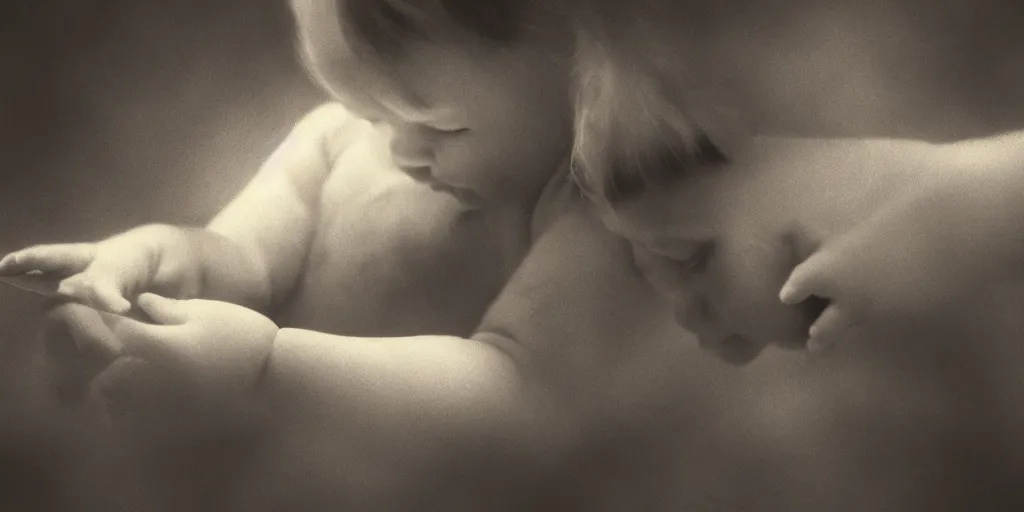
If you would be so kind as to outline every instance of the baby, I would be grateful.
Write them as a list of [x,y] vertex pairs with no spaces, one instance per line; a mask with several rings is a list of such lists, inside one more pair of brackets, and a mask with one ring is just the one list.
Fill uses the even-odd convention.
[[[293,486],[305,506],[316,502],[378,510],[422,509],[425,495],[436,508],[535,509],[532,482],[549,483],[576,468],[578,448],[615,444],[613,433],[646,420],[635,411],[659,411],[666,395],[686,396],[678,380],[701,382],[672,363],[688,354],[675,342],[688,334],[664,322],[665,309],[629,271],[627,247],[603,230],[586,204],[575,199],[557,170],[568,149],[568,32],[546,3],[307,1],[293,2],[307,59],[315,76],[341,103],[318,110],[299,125],[244,192],[205,230],[149,226],[95,245],[42,247],[11,256],[0,266],[11,272],[34,268],[71,276],[62,294],[110,311],[123,312],[148,290],[195,300],[174,301],[146,292],[136,302],[151,322],[109,318],[104,339],[170,369],[176,384],[192,381],[214,414],[242,401],[276,420],[259,459],[250,462],[240,509],[271,507],[274,491]],[[778,198],[761,194],[797,175],[792,156],[806,157],[805,170],[835,159],[831,148],[812,152],[813,144],[772,140],[756,146],[725,144],[730,130],[709,130],[706,139],[653,129],[603,135],[600,129],[621,127],[606,88],[613,66],[583,81],[579,142],[580,173],[599,173],[601,158],[628,165],[634,156],[671,164],[653,171],[672,171],[683,148],[669,144],[656,154],[629,147],[660,133],[666,143],[697,140],[702,163],[734,162],[736,173],[709,174],[701,183],[729,198],[729,213],[706,201],[702,217],[667,206],[689,207],[673,188],[658,202],[629,202],[638,192],[630,173],[614,173],[615,194],[599,179],[585,181],[595,198],[617,198],[616,209],[605,209],[607,223],[637,240],[637,263],[670,273],[675,281],[652,280],[683,301],[679,316],[712,347],[747,360],[769,339],[801,340],[820,308],[800,309],[781,306],[776,295],[790,270],[814,249],[812,229],[789,223],[796,215],[748,215],[758,209],[777,207]],[[638,108],[658,99],[649,80],[629,84]],[[662,240],[647,234],[652,214],[678,221]],[[824,231],[846,228],[838,221],[812,225]],[[793,213],[830,205],[795,204]],[[608,139],[628,150],[613,155]],[[664,264],[664,252],[686,264]]]
[[[450,16],[439,3],[420,13],[394,13],[391,2],[355,1],[340,3],[337,16],[328,2],[294,2],[304,54],[313,75],[339,102],[323,106],[302,120],[238,197],[203,230],[148,225],[97,244],[49,245],[12,253],[0,265],[7,273],[37,268],[66,278],[59,294],[116,314],[127,311],[134,296],[148,290],[179,298],[210,298],[244,305],[274,315],[282,323],[354,335],[405,335],[434,332],[468,335],[527,250],[533,211],[540,193],[564,163],[570,145],[567,82],[568,37],[555,14],[526,2],[507,2],[504,7],[484,10],[458,4]],[[393,17],[417,17],[414,23],[444,23],[422,34]]]
[[[730,59],[713,58],[708,33],[742,33],[726,29],[743,16],[696,5],[654,1],[625,5],[594,0],[581,18],[580,62],[575,159],[577,177],[605,212],[606,225],[633,241],[636,263],[673,304],[678,321],[698,335],[702,346],[733,362],[749,362],[767,345],[820,348],[840,338],[887,337],[916,339],[937,334],[962,335],[969,324],[972,336],[980,336],[979,321],[996,322],[991,331],[1014,332],[1006,323],[1020,318],[1022,309],[1020,262],[1024,255],[1020,225],[1024,219],[1024,134],[1016,133],[983,140],[943,144],[887,139],[807,139],[751,135],[779,128],[767,122],[758,126],[718,107],[732,98],[751,98]],[[741,110],[746,114],[769,111],[748,103]]]
[[[72,302],[57,309],[83,350],[104,352],[113,362],[89,384],[95,393],[139,421],[142,432],[216,430],[218,422],[254,422],[265,428],[258,459],[245,462],[239,509],[284,508],[290,497],[373,510],[423,509],[424,495],[440,501],[438,509],[510,507],[529,510],[535,488],[523,484],[556,481],[577,463],[572,455],[584,443],[614,443],[608,433],[633,420],[628,412],[680,396],[664,384],[682,378],[665,353],[686,349],[663,306],[629,266],[627,247],[603,228],[567,179],[571,134],[570,70],[573,53],[571,31],[558,3],[540,0],[476,1],[294,0],[303,55],[312,74],[337,100],[302,119],[246,188],[205,228],[145,226],[97,243],[49,245],[18,251],[0,261],[3,274],[39,270],[63,278],[58,295],[118,315],[134,312],[146,321],[97,314]],[[136,358],[143,358],[156,383],[144,386],[127,377]],[[222,478],[209,479],[223,492]],[[170,398],[184,394],[184,406]]]

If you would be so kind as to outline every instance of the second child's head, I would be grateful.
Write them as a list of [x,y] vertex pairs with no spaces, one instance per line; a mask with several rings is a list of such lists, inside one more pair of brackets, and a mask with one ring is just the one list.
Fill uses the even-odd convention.
[[785,306],[778,300],[779,289],[801,256],[801,249],[787,231],[793,219],[806,213],[801,204],[786,204],[802,172],[796,166],[751,163],[744,157],[754,139],[744,136],[737,113],[729,108],[729,98],[716,99],[715,77],[727,76],[722,64],[707,56],[708,28],[718,26],[729,14],[716,11],[714,2],[578,0],[578,48],[575,139],[573,162],[575,177],[603,214],[606,225],[632,242],[637,265],[673,305],[679,322],[700,337],[702,346],[737,364],[749,361],[769,344],[801,348],[817,307],[805,309]]
[[415,178],[441,189],[452,189],[489,201],[525,199],[538,192],[567,154],[571,141],[571,104],[569,94],[572,40],[559,1],[539,0],[292,0],[303,56],[315,79],[355,114],[377,124],[389,133],[392,162]]

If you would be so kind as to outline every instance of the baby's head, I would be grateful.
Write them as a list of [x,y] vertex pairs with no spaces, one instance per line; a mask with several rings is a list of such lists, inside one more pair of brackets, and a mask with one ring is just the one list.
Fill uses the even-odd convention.
[[608,227],[632,241],[636,262],[655,287],[672,301],[679,322],[699,336],[702,346],[733,362],[749,362],[765,345],[803,346],[813,313],[781,305],[777,295],[790,270],[798,263],[801,249],[790,230],[791,213],[778,206],[788,179],[770,169],[740,165],[753,139],[742,136],[737,117],[714,98],[714,92],[700,86],[704,75],[716,75],[713,62],[702,61],[701,23],[713,23],[714,12],[694,12],[694,3],[665,0],[644,0],[629,3],[606,0],[581,0],[584,5],[579,14],[575,139],[573,158],[574,175],[584,190],[595,201]]
[[488,201],[517,200],[535,195],[567,155],[571,142],[571,103],[569,93],[572,40],[561,1],[541,0],[292,0],[305,62],[316,80],[355,114],[376,123],[389,133],[393,163],[418,179],[443,189],[453,188]]

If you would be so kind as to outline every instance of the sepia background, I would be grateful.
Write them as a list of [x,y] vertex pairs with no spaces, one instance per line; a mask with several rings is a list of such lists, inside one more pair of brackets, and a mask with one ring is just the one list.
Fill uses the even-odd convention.
[[[233,195],[302,113],[323,99],[297,64],[290,21],[284,0],[6,0],[0,11],[0,253],[39,242],[96,239],[144,222],[202,223]],[[1020,477],[1017,433],[1021,383],[1014,358],[980,357],[976,360],[950,353],[936,354],[925,365],[896,359],[809,367],[797,356],[778,356],[735,379],[723,379],[716,399],[729,404],[716,419],[701,418],[699,404],[672,419],[685,427],[668,455],[655,461],[628,452],[594,455],[593,465],[623,465],[604,485],[621,490],[621,505],[602,500],[612,510],[641,510],[628,489],[659,496],[666,509],[725,510],[1008,510]],[[795,23],[808,31],[793,34],[788,55],[752,56],[780,112],[799,123],[823,123],[839,132],[909,135],[941,139],[987,134],[1024,125],[1024,20],[1018,0],[897,0],[862,2],[769,1],[757,23]],[[41,319],[41,304],[35,297],[0,287],[0,510],[91,510],[97,507],[75,481],[76,467],[89,438],[44,401],[34,336]],[[782,76],[806,78],[807,88],[771,87]],[[679,362],[681,372],[709,360]]]

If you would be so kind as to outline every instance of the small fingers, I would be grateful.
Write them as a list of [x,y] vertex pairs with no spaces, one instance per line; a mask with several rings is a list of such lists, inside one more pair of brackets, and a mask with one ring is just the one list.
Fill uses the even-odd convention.
[[56,291],[59,296],[78,301],[104,311],[117,314],[126,314],[131,308],[131,304],[123,295],[121,291],[111,280],[96,277],[87,273],[77,274],[62,281]]
[[794,268],[780,290],[779,297],[782,302],[787,305],[795,305],[803,302],[812,296],[827,298],[833,297],[835,290],[834,276],[831,275],[833,268],[833,258],[830,252],[822,251],[815,254]]
[[856,323],[854,316],[843,308],[833,304],[826,308],[814,323],[810,326],[808,334],[808,351],[819,353],[827,349],[845,337],[851,327]]
[[186,350],[179,341],[179,336],[175,336],[175,331],[179,327],[152,324],[143,322],[127,317],[116,317],[112,322],[112,329],[115,334],[123,343],[128,354],[149,361],[168,363],[176,363],[187,359],[188,355]]
[[187,301],[181,301],[174,299],[167,298],[151,293],[145,293],[140,295],[137,301],[139,306],[142,311],[156,322],[163,325],[180,325],[186,323],[189,319],[189,315],[187,309]]
[[92,261],[95,254],[95,246],[89,242],[79,244],[63,244],[41,245],[31,247],[8,254],[0,260],[0,275],[10,275],[28,272],[34,270],[61,275],[71,275],[85,270]]

